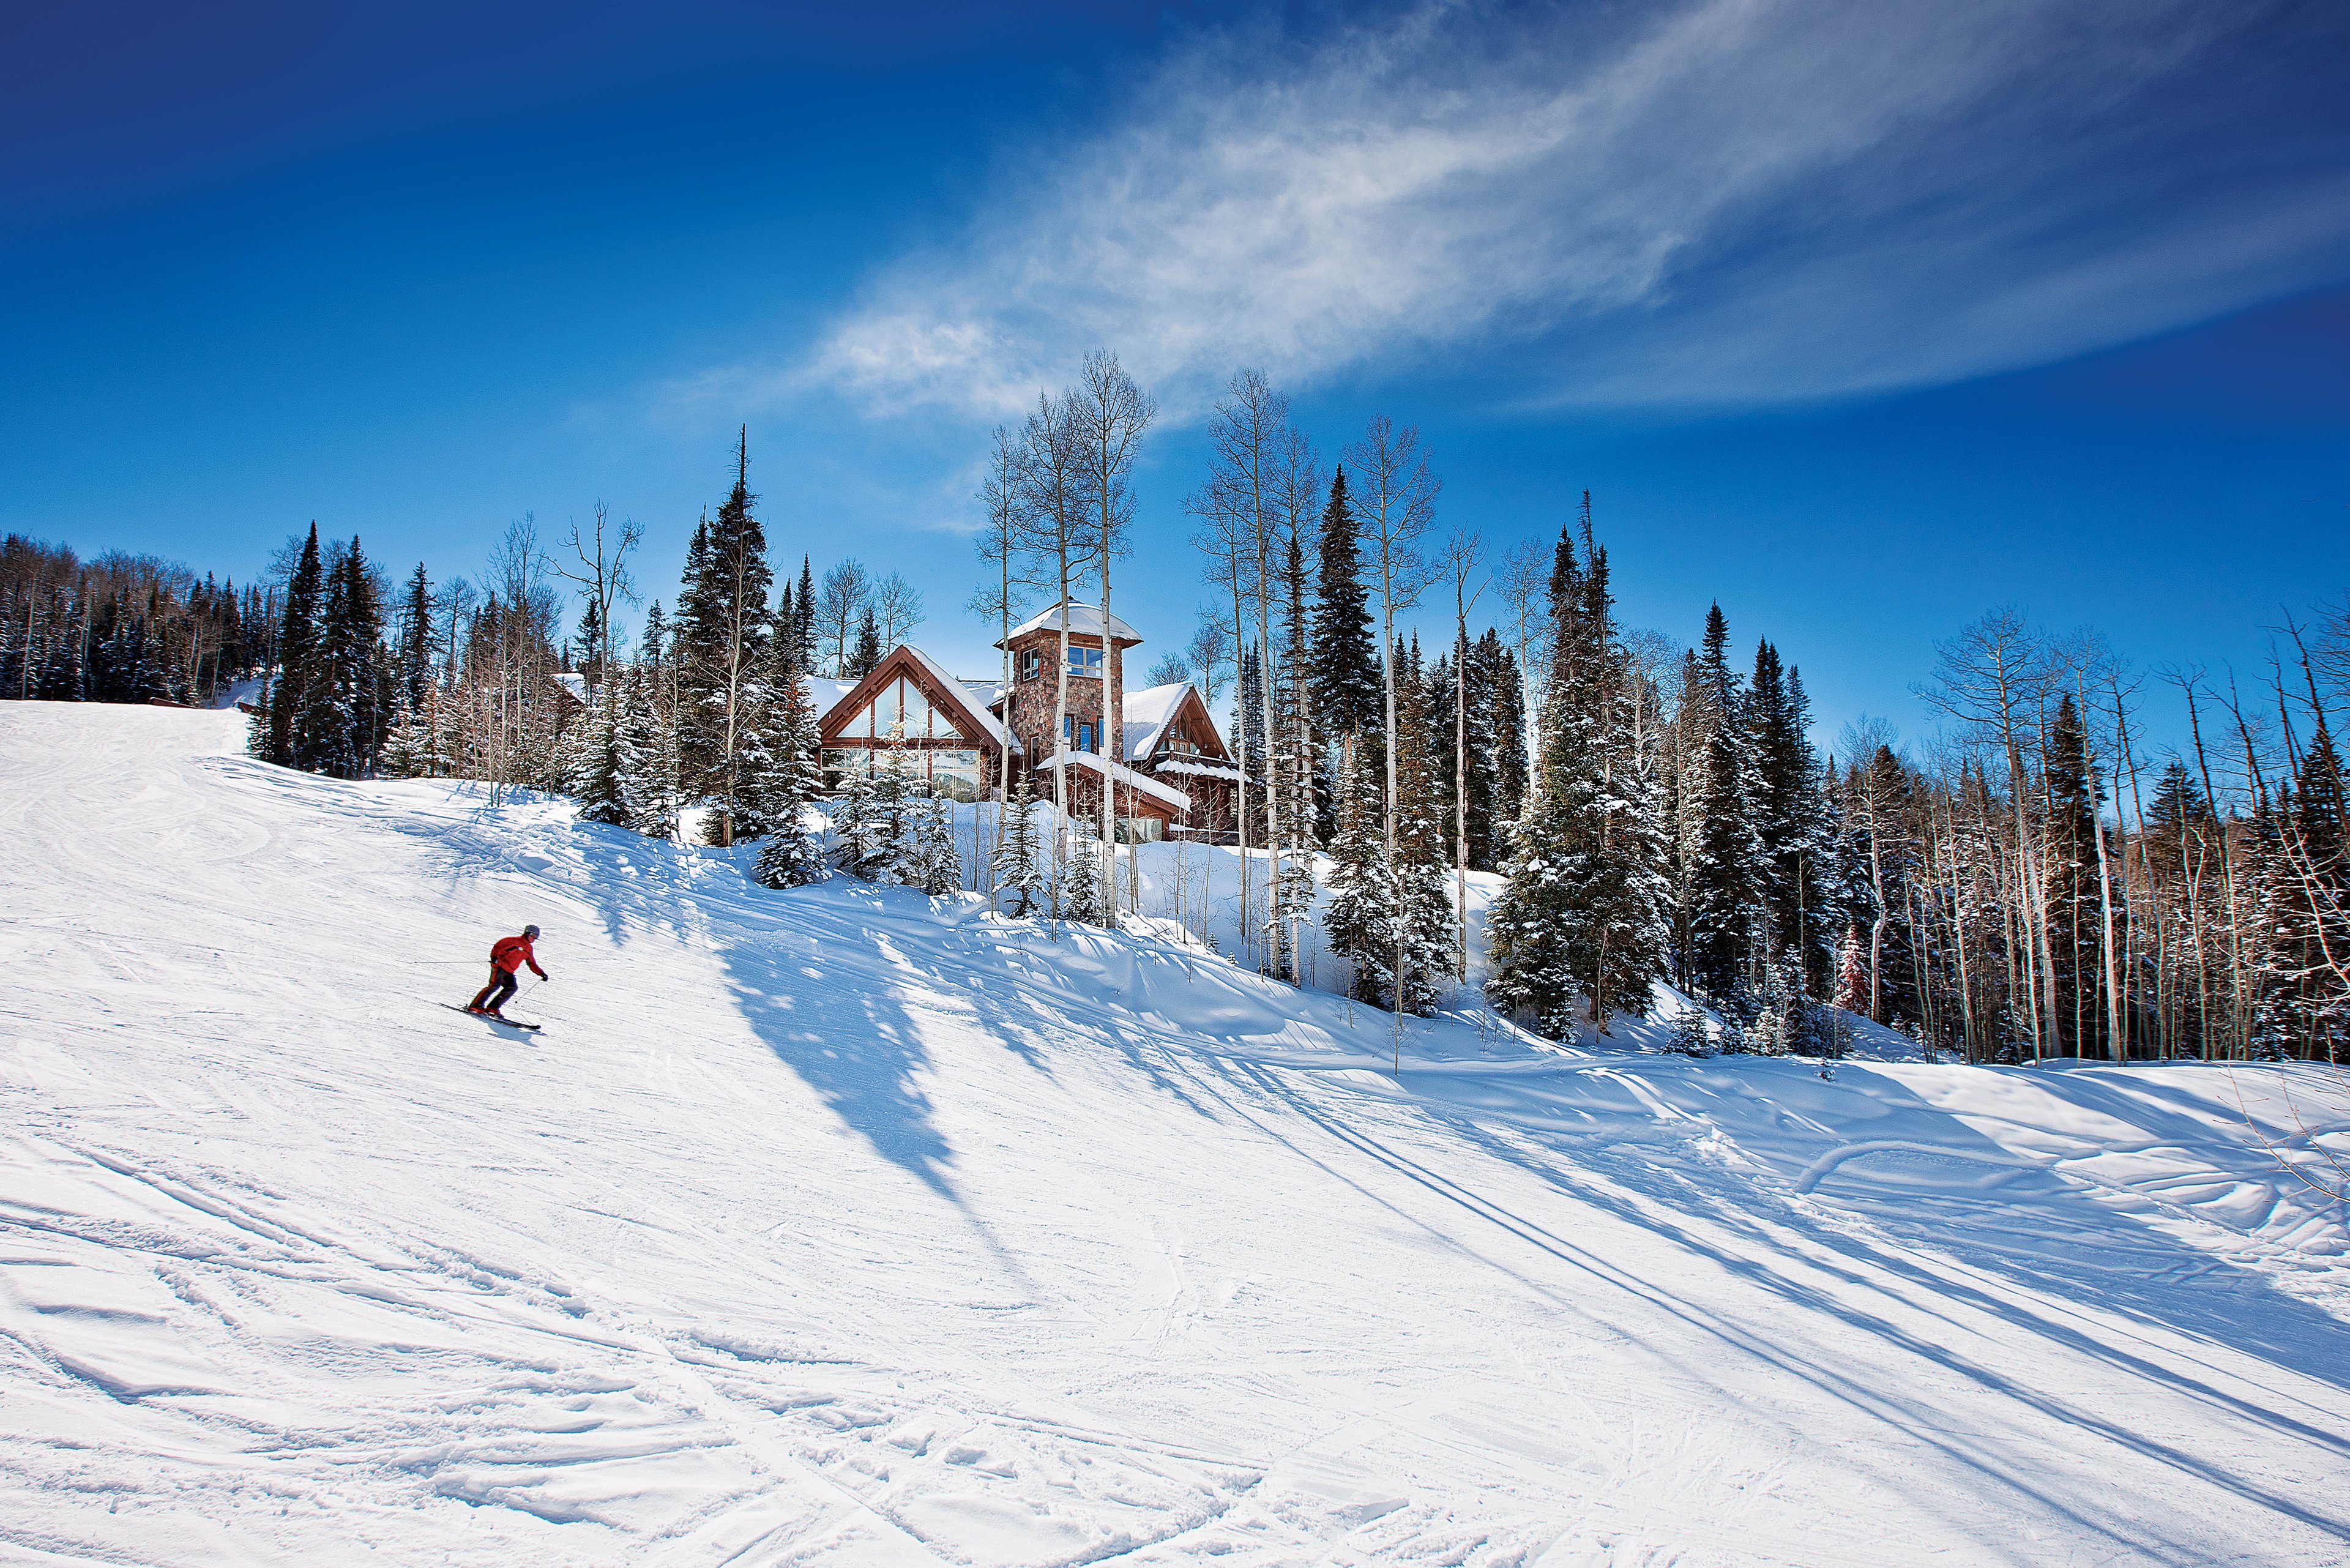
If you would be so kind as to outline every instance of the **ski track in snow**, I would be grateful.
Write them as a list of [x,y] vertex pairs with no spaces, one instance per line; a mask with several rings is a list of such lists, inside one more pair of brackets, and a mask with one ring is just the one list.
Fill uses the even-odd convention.
[[[2350,1099],[2323,1069],[2011,1069],[1681,1058],[1493,1038],[1455,1020],[1409,1024],[1397,1075],[1385,1019],[1152,937],[1064,930],[843,879],[784,896],[749,886],[737,858],[575,824],[559,802],[492,807],[470,786],[325,782],[243,760],[234,716],[11,702],[0,713],[0,1562],[114,1563],[1235,1564],[1506,1565],[2350,1563],[2344,1206],[2320,1194],[2350,1163]],[[445,1011],[482,983],[487,942],[529,919],[555,981],[514,1004],[546,1031],[522,1039]]]

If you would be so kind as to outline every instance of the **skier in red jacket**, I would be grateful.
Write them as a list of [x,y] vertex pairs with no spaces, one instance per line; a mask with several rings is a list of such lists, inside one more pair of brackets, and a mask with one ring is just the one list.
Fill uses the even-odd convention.
[[511,999],[519,989],[516,974],[525,963],[544,981],[549,978],[536,960],[532,945],[541,932],[536,924],[530,924],[520,935],[504,938],[495,942],[491,950],[492,980],[466,1008],[468,1012],[503,1018],[500,1009],[504,1002]]

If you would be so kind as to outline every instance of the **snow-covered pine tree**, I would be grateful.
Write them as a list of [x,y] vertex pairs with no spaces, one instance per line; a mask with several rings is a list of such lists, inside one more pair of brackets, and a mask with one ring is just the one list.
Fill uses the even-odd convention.
[[1847,1012],[1865,1015],[1868,1008],[1868,984],[1866,947],[1857,923],[1847,924],[1839,961],[1837,982],[1832,1005]]
[[599,701],[592,711],[575,719],[565,738],[579,757],[578,816],[581,821],[624,827],[632,826],[632,813],[628,797],[628,773],[624,754],[624,723],[635,683],[616,670],[608,670]]
[[756,806],[766,834],[754,874],[770,888],[797,887],[821,880],[827,875],[819,836],[810,830],[806,809],[822,793],[819,726],[803,667],[797,664],[798,617],[779,623],[772,646],[757,747],[763,768],[755,779]]
[[1395,741],[1396,815],[1396,859],[1391,877],[1395,902],[1389,916],[1396,948],[1388,1008],[1427,1016],[1451,985],[1456,939],[1444,830],[1447,815],[1430,753],[1434,708],[1416,643],[1408,658],[1398,659],[1398,733]]
[[1667,1049],[1678,1054],[1700,1058],[1713,1055],[1714,1049],[1702,1009],[1685,1003],[1674,1012]]
[[1694,817],[1690,859],[1686,872],[1688,951],[1683,966],[1686,981],[1718,1004],[1735,1007],[1748,981],[1758,919],[1755,869],[1762,849],[1750,815],[1753,763],[1748,741],[1744,695],[1727,661],[1727,622],[1717,604],[1710,607],[1700,661],[1702,677],[1692,693],[1699,706],[1690,719],[1695,728],[1699,759],[1685,807]]
[[[681,803],[681,759],[665,669],[649,661],[628,672],[618,729],[624,794],[629,815],[627,826],[647,836],[666,841],[676,838]],[[648,637],[646,646],[658,646]]]
[[1766,639],[1759,642],[1747,701],[1747,730],[1754,761],[1755,791],[1748,806],[1757,842],[1756,892],[1769,936],[1770,957],[1797,953],[1806,993],[1824,989],[1828,981],[1828,926],[1818,884],[1829,845],[1820,804],[1817,758],[1808,741],[1809,705],[1798,674],[1783,668],[1777,650]]
[[1315,729],[1336,744],[1343,736],[1362,734],[1378,730],[1382,715],[1381,676],[1359,553],[1358,526],[1352,507],[1344,467],[1336,470],[1321,521],[1308,676]]
[[1584,560],[1576,559],[1571,536],[1563,534],[1553,576],[1554,638],[1543,727],[1544,746],[1532,802],[1516,833],[1506,883],[1489,920],[1495,971],[1490,992],[1502,1006],[1531,1011],[1554,1035],[1572,1033],[1578,997],[1603,1034],[1614,1012],[1647,1012],[1654,980],[1662,976],[1667,936],[1667,898],[1662,828],[1652,784],[1635,745],[1621,693],[1624,658],[1615,634],[1606,554],[1586,529]]
[[2042,784],[2043,901],[2048,950],[2054,965],[2055,1037],[2045,1048],[2054,1056],[2106,1055],[2104,1013],[2100,1000],[2100,892],[2095,840],[2100,792],[2088,758],[2085,728],[2070,693],[2061,696],[2047,739]]
[[1014,897],[1018,903],[1010,912],[1015,919],[1030,916],[1043,899],[1051,879],[1039,858],[1040,846],[1034,817],[1035,805],[1030,776],[1024,771],[1018,776],[1013,799],[1003,806],[1002,827],[991,861],[999,895]]
[[2259,875],[2262,941],[2255,961],[2252,1040],[2256,1053],[2271,1060],[2294,1056],[2338,1063],[2350,1056],[2350,807],[2346,807],[2341,758],[2321,713],[2293,788],[2262,815]]
[[765,668],[772,581],[763,528],[753,509],[756,496],[747,489],[747,430],[738,437],[738,472],[727,501],[689,549],[687,592],[681,596],[675,660],[681,697],[679,726],[687,790],[713,807],[707,820],[707,835],[714,844],[732,844],[748,806],[743,743],[756,723],[760,678]]
[[910,835],[904,880],[927,894],[938,896],[960,891],[963,873],[954,839],[951,802],[943,797],[933,795],[910,803],[909,810]]
[[428,691],[432,689],[435,663],[434,617],[432,589],[425,566],[420,562],[410,578],[398,622],[395,677],[400,716],[410,721],[424,708]]
[[876,777],[859,769],[844,773],[834,793],[835,804],[832,817],[833,857],[836,867],[852,876],[872,881],[888,862],[891,846],[890,824],[877,800]]
[[[263,759],[281,765],[312,769],[317,749],[309,725],[314,708],[311,688],[320,678],[320,623],[326,589],[316,526],[313,522],[289,582],[284,616],[277,637],[277,669],[271,681],[267,706],[268,722]],[[53,682],[45,677],[43,696],[50,696]],[[59,646],[74,639],[57,639]]]
[[1339,772],[1337,828],[1329,847],[1328,897],[1322,912],[1328,951],[1350,964],[1349,993],[1355,1000],[1383,1005],[1391,989],[1397,944],[1395,881],[1386,857],[1385,816],[1380,771],[1370,764],[1360,735],[1354,735],[1343,744]]
[[886,651],[882,647],[879,628],[873,607],[869,604],[866,607],[857,631],[854,646],[847,673],[851,679],[860,679],[878,666]]
[[1097,830],[1089,819],[1076,818],[1071,824],[1075,842],[1073,852],[1061,878],[1063,897],[1058,918],[1087,925],[1115,927],[1116,912],[1108,908],[1103,893]]
[[1275,723],[1280,735],[1280,756],[1275,776],[1282,843],[1285,849],[1273,907],[1281,909],[1286,929],[1275,934],[1275,972],[1302,984],[1304,973],[1300,952],[1303,927],[1310,919],[1315,894],[1315,852],[1319,844],[1315,777],[1319,760],[1314,726],[1305,566],[1301,543],[1294,532],[1289,538],[1282,577],[1285,614],[1282,679],[1276,692]]
[[320,679],[313,685],[311,705],[316,769],[339,778],[357,779],[371,774],[381,743],[390,683],[381,659],[381,607],[358,539],[354,538],[333,572],[319,636]]

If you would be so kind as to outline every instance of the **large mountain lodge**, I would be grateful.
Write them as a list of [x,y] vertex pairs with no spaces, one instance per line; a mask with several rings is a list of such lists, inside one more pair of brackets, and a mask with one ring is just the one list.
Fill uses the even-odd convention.
[[[1097,819],[1104,787],[1110,788],[1121,842],[1153,841],[1173,833],[1215,834],[1235,826],[1234,789],[1242,777],[1198,690],[1187,681],[1126,691],[1122,675],[1125,652],[1143,640],[1124,622],[1094,606],[1059,604],[1023,623],[995,646],[1009,652],[1013,680],[957,679],[922,650],[900,644],[858,680],[814,680],[827,784],[850,772],[897,768],[920,776],[941,794],[967,801],[997,797],[1008,753],[1014,789],[1024,775],[1036,799],[1061,799],[1072,813]],[[1067,715],[1055,743],[1053,729],[1066,626]]]

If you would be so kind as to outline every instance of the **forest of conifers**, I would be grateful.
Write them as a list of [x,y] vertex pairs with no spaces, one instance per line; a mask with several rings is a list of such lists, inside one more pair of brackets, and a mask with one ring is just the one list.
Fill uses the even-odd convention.
[[[2338,606],[2280,634],[2280,656],[2249,686],[2186,669],[2136,674],[2087,633],[2058,637],[2002,608],[1950,635],[1915,690],[1941,722],[1929,745],[1907,752],[1866,722],[1820,745],[1798,670],[1764,637],[1746,649],[1714,607],[1695,648],[1619,625],[1590,501],[1561,534],[1492,557],[1474,529],[1439,526],[1440,483],[1415,430],[1381,418],[1327,463],[1263,377],[1243,371],[1212,415],[1210,469],[1183,502],[1207,568],[1199,635],[1149,676],[1198,683],[1245,764],[1236,828],[1261,865],[1243,912],[1246,962],[1298,979],[1308,928],[1364,1002],[1421,1012],[1457,1002],[1468,961],[1459,911],[1471,871],[1495,873],[1486,999],[1546,1033],[1652,1007],[1658,980],[1704,1001],[1728,1026],[1705,1047],[1835,1051],[1842,1009],[1978,1062],[2079,1056],[2338,1059],[2350,1050],[2350,876],[2342,767],[2328,720],[2350,697],[2350,617]],[[669,837],[690,812],[713,843],[757,843],[760,879],[785,888],[843,868],[878,879],[1003,892],[1057,918],[1118,919],[1118,849],[1058,813],[1043,834],[999,800],[993,845],[966,867],[901,781],[826,780],[806,677],[859,674],[923,619],[920,594],[851,560],[773,568],[743,448],[726,500],[696,525],[672,611],[652,603],[632,641],[619,632],[641,529],[605,513],[550,548],[529,518],[511,525],[481,579],[389,578],[352,541],[300,537],[243,588],[143,556],[93,557],[12,534],[0,547],[0,698],[204,705],[245,691],[256,756],[339,777],[446,776],[577,796],[586,818]],[[1155,410],[1108,355],[1093,356],[1079,381],[994,435],[972,608],[994,628],[1062,597],[1108,607],[1133,522],[1135,462]],[[2184,743],[2151,749],[2136,732],[2149,703],[2168,704]],[[831,794],[832,834],[806,807]]]

